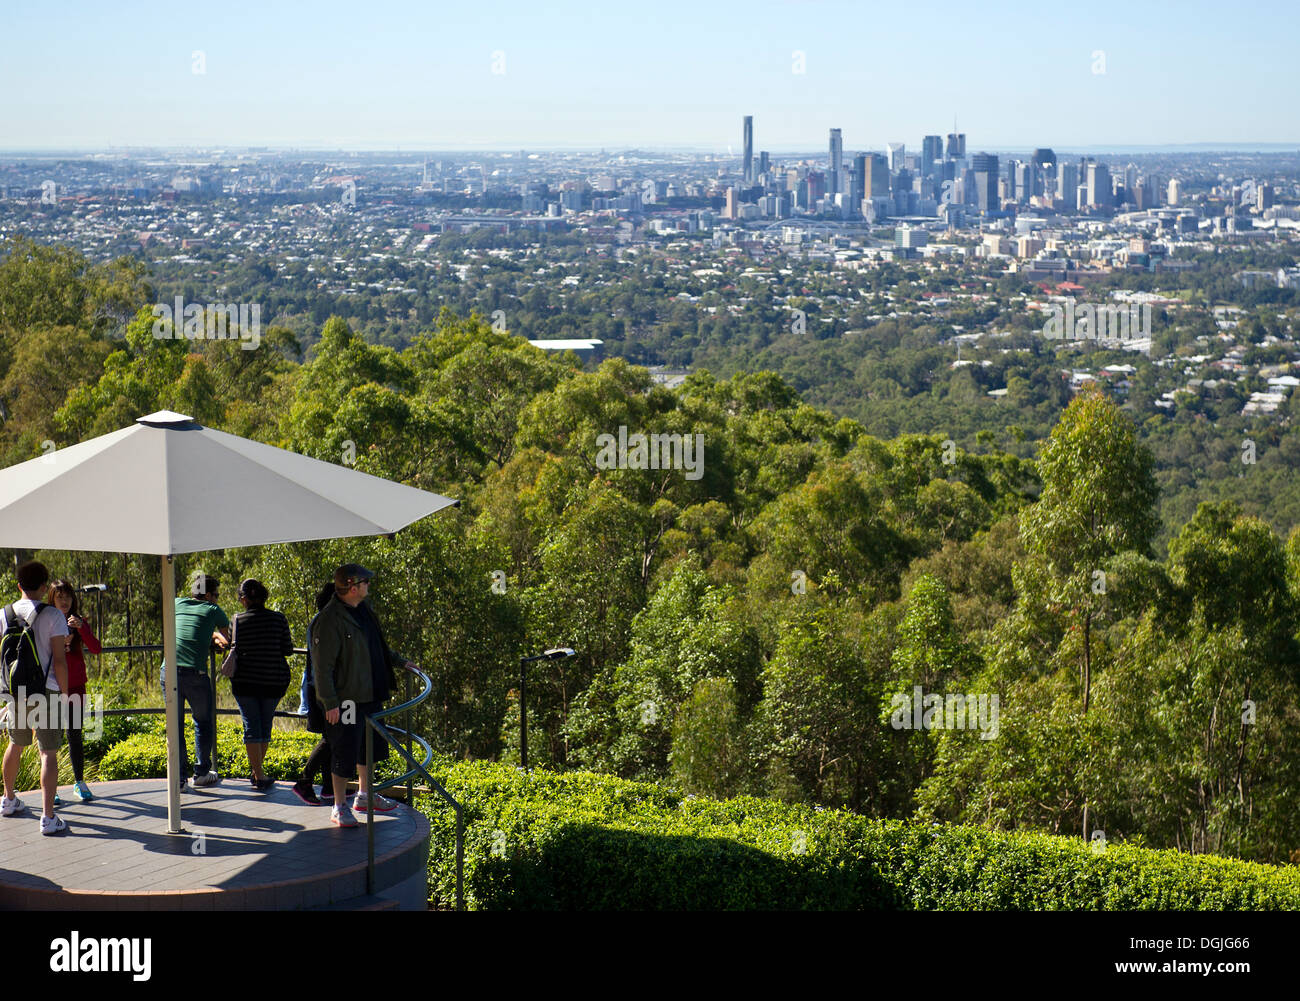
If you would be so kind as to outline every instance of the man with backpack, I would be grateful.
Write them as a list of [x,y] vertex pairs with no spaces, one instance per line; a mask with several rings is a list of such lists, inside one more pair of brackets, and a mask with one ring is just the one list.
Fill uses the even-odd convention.
[[23,749],[31,744],[34,732],[41,757],[40,782],[44,805],[40,826],[42,836],[56,834],[66,829],[64,821],[55,814],[54,802],[58,776],[57,753],[62,741],[62,715],[58,706],[60,693],[67,690],[68,678],[64,639],[69,635],[66,617],[56,607],[42,603],[48,589],[49,573],[43,564],[32,560],[17,568],[17,581],[23,597],[1,610],[3,636],[0,641],[0,683],[6,696],[3,712],[9,743],[3,758],[3,797],[0,801],[0,814],[7,819],[27,809],[14,790]]

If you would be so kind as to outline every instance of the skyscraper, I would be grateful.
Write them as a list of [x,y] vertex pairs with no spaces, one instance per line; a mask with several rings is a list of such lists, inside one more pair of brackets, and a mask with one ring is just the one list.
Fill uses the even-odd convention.
[[1078,184],[1077,168],[1075,164],[1070,162],[1063,162],[1058,164],[1057,170],[1058,174],[1057,192],[1059,197],[1065,200],[1069,209],[1075,208],[1074,202]]
[[1144,184],[1148,192],[1149,207],[1157,207],[1163,203],[1166,191],[1166,184],[1159,174],[1147,172],[1144,179]]
[[1088,192],[1088,204],[1093,207],[1108,208],[1112,206],[1112,187],[1110,174],[1108,168],[1103,164],[1088,162],[1086,181]]
[[1030,180],[1030,196],[1037,196],[1049,194],[1055,190],[1056,182],[1056,164],[1057,158],[1053,150],[1049,148],[1036,148],[1031,159],[1032,173]]
[[770,163],[769,153],[765,151],[760,151],[759,156],[759,175],[768,174]]
[[753,116],[744,116],[743,121],[743,169],[744,181],[748,184],[753,182]]
[[829,139],[829,165],[827,177],[827,193],[832,197],[840,191],[843,156],[841,128],[831,128]]
[[960,159],[965,157],[966,149],[966,134],[952,133],[947,135],[947,157],[950,159]]
[[858,153],[853,160],[853,167],[850,177],[849,194],[851,214],[855,215],[860,212],[862,199],[865,197],[868,156],[863,153]]
[[813,208],[818,200],[826,195],[825,176],[818,171],[810,171],[804,182],[807,191],[806,202],[809,209]]
[[999,164],[997,155],[978,153],[971,158],[975,177],[976,203],[981,212],[999,211],[1000,207],[997,191]]
[[943,141],[939,135],[928,135],[923,137],[922,148],[922,161],[920,167],[920,172],[923,177],[933,176],[935,172],[935,161],[941,160],[943,156]]
[[1017,202],[1024,203],[1028,201],[1032,194],[1032,165],[1023,161],[1013,160],[1009,163],[1008,178],[1012,188],[1013,196]]
[[904,169],[906,152],[904,143],[888,143],[888,167],[891,172]]
[[864,183],[864,197],[875,197],[888,196],[890,192],[890,175],[885,155],[878,153],[869,153],[867,157],[866,181]]

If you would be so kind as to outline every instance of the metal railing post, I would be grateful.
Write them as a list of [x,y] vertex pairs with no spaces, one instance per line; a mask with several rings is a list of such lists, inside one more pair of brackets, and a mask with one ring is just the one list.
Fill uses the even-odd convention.
[[[413,731],[412,714],[414,707],[411,703],[411,675],[408,670],[405,677],[405,700],[407,707],[405,715],[406,747],[407,756],[411,757],[411,735]],[[413,806],[413,793],[412,776],[408,776],[406,787],[406,805]]]
[[[407,771],[382,783],[378,783],[373,764],[368,764],[367,837],[368,856],[367,875],[367,896],[375,893],[374,810],[373,796],[382,788],[395,787],[405,782],[407,787],[408,806],[414,809],[414,791],[413,780],[417,773],[422,776],[434,792],[454,809],[456,820],[456,910],[465,910],[463,878],[465,824],[463,806],[430,773],[427,766],[432,762],[433,750],[428,742],[414,733],[412,713],[416,705],[424,702],[432,692],[432,683],[427,675],[417,669],[408,671],[406,690],[408,697],[404,703],[365,717],[366,762],[372,761],[375,736],[383,738],[406,760]],[[213,686],[211,717],[213,734],[212,766],[217,767],[216,724],[218,716],[239,714],[237,709],[218,709],[216,701],[216,650],[210,650],[209,678]],[[123,707],[103,710],[105,716],[159,714],[166,712],[162,707]],[[162,650],[159,644],[104,646],[100,655]],[[405,712],[406,729],[395,728],[396,734],[384,726],[379,720],[399,712]],[[412,674],[422,679],[423,691],[411,698]],[[419,744],[425,755],[423,763],[417,762],[411,751],[413,742]],[[275,716],[304,720],[304,715],[277,710]],[[306,654],[306,649],[295,648],[294,654]],[[194,715],[190,712],[180,714],[183,728],[185,715]]]
[[368,714],[365,719],[365,757],[368,782],[367,797],[367,828],[368,850],[367,883],[367,895],[373,895],[375,891],[374,832],[374,808],[375,770],[373,758],[373,739],[371,718]]
[[456,824],[456,906],[458,911],[464,911],[463,875],[464,837],[463,808],[457,802],[455,806]]
[[216,663],[216,650],[210,648],[209,678],[211,685],[211,701],[210,724],[212,737],[211,754],[211,771],[219,774],[217,747],[218,743],[217,736],[217,687],[216,678],[218,673]]

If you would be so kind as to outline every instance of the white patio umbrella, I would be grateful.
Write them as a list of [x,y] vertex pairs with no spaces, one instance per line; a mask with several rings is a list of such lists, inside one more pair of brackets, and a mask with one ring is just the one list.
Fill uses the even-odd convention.
[[322,539],[389,534],[459,501],[205,427],[186,415],[163,410],[139,419],[133,426],[0,470],[0,547],[159,554],[162,569],[166,715],[168,739],[168,833],[181,832],[179,778],[181,727],[177,681],[174,555],[216,549]]

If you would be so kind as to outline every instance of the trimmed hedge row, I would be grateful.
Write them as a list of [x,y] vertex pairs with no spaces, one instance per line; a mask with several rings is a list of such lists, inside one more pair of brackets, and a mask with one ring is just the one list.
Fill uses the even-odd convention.
[[[466,823],[465,890],[467,905],[477,909],[600,909],[1153,910],[1213,910],[1300,909],[1300,869],[1117,845],[1096,853],[1080,840],[1045,835],[890,821],[748,797],[719,801],[682,796],[658,786],[589,773],[520,772],[515,766],[438,759],[432,772],[463,805]],[[450,908],[455,900],[454,813],[438,796],[420,795],[416,804],[431,819],[430,904]],[[166,750],[161,723],[114,746],[99,764],[105,780],[165,776]],[[296,778],[317,738],[314,734],[276,731],[266,758],[266,773],[281,780]],[[221,772],[236,776],[248,775],[240,727],[234,719],[217,724]]]
[[[466,823],[465,892],[468,907],[482,909],[1197,910],[1300,909],[1300,869],[1117,845],[1096,853],[1080,840],[1036,834],[995,832],[979,828],[871,820],[838,810],[822,810],[750,797],[721,801],[680,797],[657,786],[588,773],[522,773],[515,767],[478,762],[444,762],[434,774],[464,806]],[[435,907],[453,907],[455,886],[454,813],[438,796],[416,800],[431,821],[430,902]]]
[[[136,733],[111,748],[100,761],[99,772],[102,780],[166,777],[166,747],[163,717],[158,714],[147,731]],[[277,731],[273,733],[264,761],[263,769],[267,777],[278,780],[296,780],[319,737],[311,732]],[[243,730],[236,718],[219,718],[217,725],[217,744],[218,772],[236,777],[247,777],[251,774],[243,741]],[[191,766],[193,762],[192,727],[187,719],[186,738],[190,743]]]
[[[148,721],[133,725],[137,731],[108,750],[99,763],[99,777],[103,780],[146,778],[162,778],[166,776],[165,718],[158,714],[145,717],[123,717],[127,719]],[[298,778],[320,736],[307,731],[277,730],[273,732],[263,763],[263,771],[271,779],[293,781]],[[248,778],[251,774],[243,739],[243,729],[237,717],[227,716],[217,720],[217,745],[218,771],[223,775]],[[400,774],[398,754],[391,752],[388,760],[377,767],[380,780]],[[186,735],[193,765],[192,723],[186,719]]]

